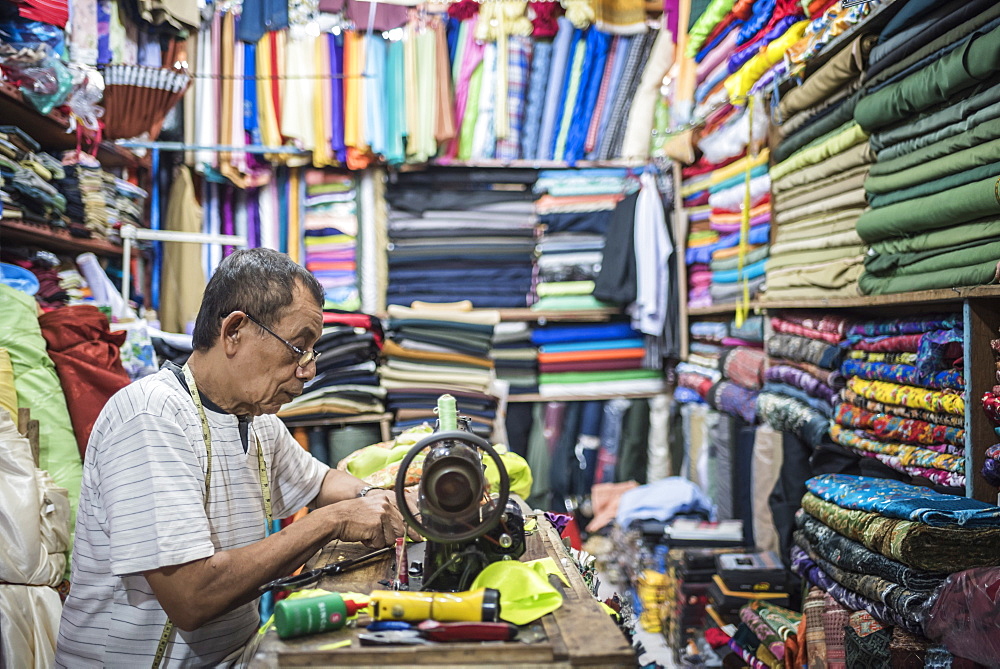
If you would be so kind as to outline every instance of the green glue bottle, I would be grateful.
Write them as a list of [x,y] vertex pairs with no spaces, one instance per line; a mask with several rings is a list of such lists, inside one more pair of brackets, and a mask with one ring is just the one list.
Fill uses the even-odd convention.
[[348,619],[364,606],[350,600],[345,600],[340,594],[332,593],[331,594],[308,598],[284,600],[277,603],[274,613],[276,630],[281,639],[285,639],[337,630],[345,626]]

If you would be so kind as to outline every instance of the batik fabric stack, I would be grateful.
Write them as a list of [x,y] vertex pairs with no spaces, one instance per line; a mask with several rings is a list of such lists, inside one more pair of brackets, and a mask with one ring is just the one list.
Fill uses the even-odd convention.
[[536,328],[532,334],[532,342],[539,347],[539,391],[541,395],[586,397],[596,395],[661,392],[664,386],[663,373],[658,369],[645,368],[644,361],[649,357],[642,334],[623,321],[599,324],[557,325]]
[[1000,169],[1000,7],[996,3],[978,0],[971,2],[944,2],[930,7],[911,0],[881,31],[878,46],[872,50],[862,96],[854,112],[854,119],[870,137],[877,159],[864,183],[871,209],[862,215],[856,224],[859,235],[871,248],[858,284],[866,295],[995,283],[1000,255],[1000,205],[995,188]]
[[[990,390],[985,392],[981,400],[984,411],[994,426],[994,430],[1000,438],[1000,338],[991,340],[991,345],[996,361],[996,374],[997,384]],[[1000,488],[1000,442],[987,449],[982,469],[982,473],[989,483]]]
[[630,188],[634,190],[635,181],[627,179],[624,169],[587,169],[583,170],[541,171],[533,189],[539,197],[534,206],[543,232],[537,244],[537,279],[533,288],[536,299],[533,309],[580,310],[611,306],[596,299],[593,295],[596,280],[601,270],[606,237],[615,208]]
[[846,334],[848,323],[845,318],[794,312],[785,312],[771,318],[770,326],[773,332],[766,340],[766,347],[770,360],[764,375],[765,383],[757,402],[758,416],[776,430],[792,432],[807,444],[815,448],[828,439],[830,423],[838,400],[838,390],[843,384],[839,371],[843,351],[840,345]]
[[384,413],[386,390],[379,385],[379,378],[376,372],[379,354],[385,342],[380,320],[370,315],[329,310],[324,313],[324,326],[322,334],[314,348],[320,355],[316,363],[316,375],[306,383],[303,394],[282,408],[278,416],[288,419],[313,419],[328,416],[349,416]]
[[395,413],[394,433],[426,422],[432,425],[436,418],[435,409],[439,395],[449,393],[456,397],[460,414],[469,418],[471,430],[486,437],[491,434],[497,406],[494,363],[490,356],[494,327],[500,321],[497,311],[472,311],[469,303],[448,308],[427,305],[416,308],[393,305],[388,308],[387,340],[383,350],[384,360],[378,371],[382,385],[387,391],[387,408]]
[[505,172],[499,170],[473,171],[438,169],[423,173],[402,173],[386,193],[390,206],[388,228],[389,239],[387,303],[406,306],[414,302],[443,303],[468,300],[477,308],[527,308],[532,279],[532,266],[536,229],[530,186],[535,174],[529,170]]
[[[926,637],[933,605],[947,576],[962,570],[1000,565],[1000,507],[889,480],[826,474],[809,480],[796,521],[795,544],[792,549],[793,570],[814,586],[804,605],[809,665],[826,660],[829,666],[872,666],[851,661],[859,651],[856,635],[868,633],[849,622],[862,611],[881,627],[893,629],[880,636],[868,651],[895,656],[901,646],[928,656],[932,649]],[[827,628],[825,638],[814,634],[814,625]],[[842,622],[838,625],[819,625],[832,618]],[[950,655],[940,648],[935,652]]]
[[305,175],[306,187],[304,226],[305,264],[307,269],[314,274],[323,288],[327,305],[335,309],[356,310],[360,305],[356,258],[358,226],[355,179],[347,173],[325,170],[308,170]]
[[729,647],[745,662],[754,669],[769,669],[773,667],[796,666],[795,662],[800,650],[798,631],[803,619],[802,614],[764,601],[756,601],[742,607],[739,612],[740,623],[729,643]]
[[834,442],[864,457],[878,460],[903,480],[913,479],[918,482],[962,490],[965,485],[964,377],[962,369],[963,320],[959,315],[855,323],[846,332],[850,348],[840,368],[846,382],[830,433]]

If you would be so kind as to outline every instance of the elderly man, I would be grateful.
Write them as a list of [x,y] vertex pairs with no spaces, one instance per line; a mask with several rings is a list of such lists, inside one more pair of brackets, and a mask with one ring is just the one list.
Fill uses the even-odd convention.
[[[322,333],[322,290],[314,277],[283,254],[265,249],[240,250],[222,262],[206,288],[193,336],[194,351],[184,369],[172,365],[123,389],[109,401],[96,422],[86,454],[72,568],[72,588],[62,615],[56,659],[57,666],[231,666],[245,663],[259,622],[257,603],[259,586],[291,572],[332,539],[359,541],[372,548],[391,544],[407,530],[391,495],[314,459],[298,445],[273,413],[302,392],[304,383],[315,374],[315,344]],[[266,518],[285,518],[307,504],[315,510],[281,532],[266,537]]]

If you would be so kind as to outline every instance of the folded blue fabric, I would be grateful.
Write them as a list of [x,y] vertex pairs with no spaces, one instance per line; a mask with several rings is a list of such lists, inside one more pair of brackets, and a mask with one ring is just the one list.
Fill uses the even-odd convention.
[[805,483],[809,491],[824,500],[845,508],[873,512],[891,518],[914,521],[937,527],[968,528],[1000,528],[1000,507],[969,498],[938,493],[928,488],[908,485],[892,480],[850,476],[838,474],[827,474],[810,479]]
[[548,344],[540,347],[540,351],[544,353],[575,352],[579,351],[600,350],[609,350],[613,349],[642,347],[644,343],[642,339],[638,338],[631,338],[627,339],[621,339],[555,344]]
[[[740,243],[740,232],[734,232],[721,238],[713,244],[704,246],[688,248],[686,252],[686,264],[709,264],[712,259],[712,254],[717,250],[735,247]],[[770,223],[764,223],[751,227],[748,236],[748,244],[753,245],[765,244],[769,241],[770,231]]]
[[738,270],[728,270],[712,272],[712,280],[715,283],[737,283],[740,279],[751,280],[760,277],[764,275],[767,260],[766,258],[754,263],[744,266],[741,278]]
[[536,329],[532,334],[532,342],[539,345],[546,344],[568,342],[573,342],[635,338],[640,334],[627,323],[608,323],[604,324],[584,325],[566,325],[552,326]]

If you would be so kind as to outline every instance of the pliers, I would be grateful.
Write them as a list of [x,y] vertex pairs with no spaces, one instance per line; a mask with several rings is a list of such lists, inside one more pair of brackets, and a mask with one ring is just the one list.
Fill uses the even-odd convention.
[[395,550],[395,546],[389,546],[355,558],[347,559],[328,564],[322,567],[303,572],[297,575],[283,577],[272,581],[261,586],[259,591],[264,592],[271,590],[293,590],[300,589],[315,583],[325,576],[338,574],[353,568],[363,563],[378,557],[389,554]]

